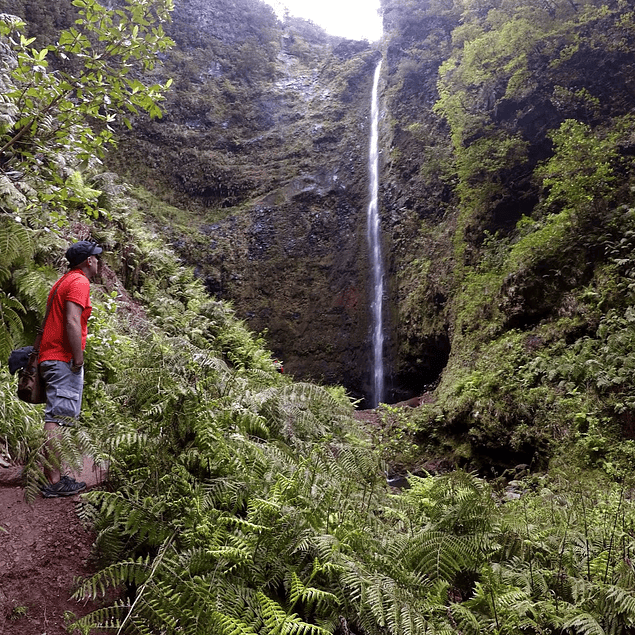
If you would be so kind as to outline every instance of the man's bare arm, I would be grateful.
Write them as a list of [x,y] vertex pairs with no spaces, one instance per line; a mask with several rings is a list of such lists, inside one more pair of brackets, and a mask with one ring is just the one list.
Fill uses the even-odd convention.
[[81,317],[83,310],[82,306],[71,301],[67,301],[65,308],[65,327],[72,354],[72,358],[76,366],[82,366],[84,361],[82,346],[82,340]]

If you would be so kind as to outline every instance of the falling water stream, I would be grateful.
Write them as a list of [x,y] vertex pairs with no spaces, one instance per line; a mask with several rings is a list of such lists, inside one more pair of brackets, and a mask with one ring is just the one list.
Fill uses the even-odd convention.
[[380,222],[378,204],[379,174],[378,165],[378,136],[379,122],[378,87],[381,69],[381,59],[375,70],[371,101],[371,126],[369,156],[370,192],[367,220],[368,228],[368,241],[372,273],[372,291],[371,312],[373,361],[372,370],[372,384],[371,407],[375,407],[384,398],[384,376],[383,353],[384,338],[383,327],[383,309],[384,277],[380,233]]

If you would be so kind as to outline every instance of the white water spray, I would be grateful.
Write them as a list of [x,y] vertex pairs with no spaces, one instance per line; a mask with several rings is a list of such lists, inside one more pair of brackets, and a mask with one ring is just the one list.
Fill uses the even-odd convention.
[[383,326],[383,307],[384,279],[380,232],[380,222],[378,204],[379,174],[378,147],[379,112],[378,101],[378,87],[382,63],[380,59],[375,71],[371,102],[371,126],[369,156],[370,190],[370,198],[367,217],[369,250],[371,262],[373,289],[371,307],[373,363],[372,369],[373,383],[373,391],[371,397],[371,407],[377,406],[384,396],[384,383],[383,350],[384,341]]

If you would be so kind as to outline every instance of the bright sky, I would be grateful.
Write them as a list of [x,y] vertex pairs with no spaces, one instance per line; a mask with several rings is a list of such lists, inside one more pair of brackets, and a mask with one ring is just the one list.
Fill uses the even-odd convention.
[[328,34],[354,39],[367,39],[371,42],[379,40],[382,34],[382,26],[381,19],[378,13],[379,5],[379,0],[265,0],[266,3],[272,6],[280,17],[284,14],[284,7],[288,8],[290,15],[310,20],[322,27]]

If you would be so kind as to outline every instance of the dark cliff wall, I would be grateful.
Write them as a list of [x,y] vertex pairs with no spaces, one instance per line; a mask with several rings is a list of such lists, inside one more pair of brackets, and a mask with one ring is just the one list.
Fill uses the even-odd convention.
[[133,132],[124,135],[119,151],[110,164],[130,181],[139,184],[164,201],[187,211],[187,219],[180,227],[163,225],[186,262],[193,264],[213,295],[231,301],[252,330],[265,333],[268,343],[285,364],[285,369],[298,378],[344,384],[356,397],[362,397],[369,381],[366,220],[368,178],[367,169],[370,99],[373,71],[380,54],[365,43],[330,37],[312,24],[295,19],[282,27],[267,6],[255,1],[201,3],[189,0],[178,5],[169,31],[177,45],[165,60],[164,73],[175,76],[175,87],[168,99],[163,120],[137,122]]
[[442,16],[429,12],[427,3],[410,4],[383,2],[385,38],[384,47],[386,60],[384,96],[385,124],[383,128],[381,190],[383,224],[390,284],[388,345],[386,355],[392,390],[391,401],[397,401],[419,393],[437,380],[450,355],[450,325],[447,307],[452,292],[453,264],[452,242],[456,225],[457,201],[452,180],[443,171],[453,161],[452,145],[447,124],[432,109],[439,96],[437,91],[438,69],[451,49],[451,32],[456,23],[454,15]]

